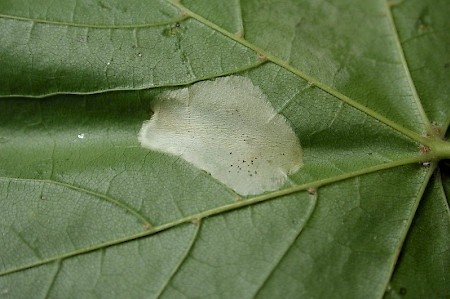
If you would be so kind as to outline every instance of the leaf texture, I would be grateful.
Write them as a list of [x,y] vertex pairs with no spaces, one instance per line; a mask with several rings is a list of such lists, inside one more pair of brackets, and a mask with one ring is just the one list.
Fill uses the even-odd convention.
[[[42,1],[38,4],[26,0],[0,2],[0,31],[3,38],[0,47],[0,229],[0,298],[359,298],[447,298],[449,203],[448,165],[450,146],[445,137],[450,121],[448,50],[449,7],[445,1],[328,1],[262,0],[202,1]],[[276,111],[289,121],[302,146],[304,166],[280,190],[243,198],[206,173],[181,158],[141,148],[137,136],[142,123],[151,116],[151,104],[160,94],[195,82],[234,74],[245,77],[262,90]]]

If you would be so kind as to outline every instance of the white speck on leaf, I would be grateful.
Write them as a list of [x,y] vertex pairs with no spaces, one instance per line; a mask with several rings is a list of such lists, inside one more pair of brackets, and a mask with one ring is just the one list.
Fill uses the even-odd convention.
[[83,133],[81,133],[76,136],[80,139],[84,139],[85,138],[85,134]]
[[187,161],[211,174],[215,178],[242,195],[253,195],[278,189],[287,181],[288,175],[297,172],[302,165],[302,149],[298,138],[284,116],[276,112],[263,92],[249,78],[238,76],[228,76],[209,81],[200,82],[188,87],[162,93],[152,104],[154,114],[149,121],[144,121],[138,137],[142,146],[157,151],[180,156]]

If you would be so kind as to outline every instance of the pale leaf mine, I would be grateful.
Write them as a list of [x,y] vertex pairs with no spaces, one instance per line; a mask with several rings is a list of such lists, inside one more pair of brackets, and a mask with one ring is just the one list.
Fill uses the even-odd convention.
[[279,189],[288,179],[288,175],[297,171],[302,165],[302,151],[298,138],[284,117],[276,112],[259,87],[255,86],[249,78],[238,76],[228,76],[209,81],[203,81],[181,89],[162,93],[154,102],[152,108],[154,113],[150,120],[144,122],[139,134],[139,141],[143,147],[157,151],[176,155],[211,174],[214,178],[236,191],[240,195],[253,195]]

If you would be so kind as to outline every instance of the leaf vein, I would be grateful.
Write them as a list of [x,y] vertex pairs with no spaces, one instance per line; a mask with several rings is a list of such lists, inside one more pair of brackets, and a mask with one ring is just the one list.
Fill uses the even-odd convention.
[[20,182],[36,182],[46,184],[51,184],[60,186],[71,189],[75,191],[83,193],[97,197],[109,202],[113,204],[138,218],[145,225],[149,227],[153,227],[150,221],[143,215],[126,204],[115,199],[110,196],[106,195],[80,187],[66,183],[61,182],[51,179],[47,180],[43,179],[30,179],[20,178],[4,177],[0,177],[0,180],[9,181],[9,182],[13,181]]
[[255,298],[260,294],[260,293],[263,288],[275,272],[275,271],[287,255],[292,248],[294,244],[299,238],[311,217],[316,207],[318,199],[318,190],[316,190],[315,194],[314,194],[309,197],[313,198],[313,202],[306,216],[306,219],[298,231],[289,242],[290,243],[288,247],[282,253],[278,258],[262,282],[260,286],[256,291],[253,296],[250,297]]
[[245,35],[245,31],[243,19],[242,8],[241,0],[237,0],[236,13],[238,17],[239,26],[240,28],[238,32],[236,34],[240,35],[242,37],[246,36]]
[[[277,198],[299,192],[308,190],[310,188],[316,188],[352,178],[361,175],[372,173],[405,165],[427,161],[431,158],[427,154],[414,157],[401,159],[393,162],[374,166],[367,168],[336,176],[315,181],[264,194],[247,199],[235,202],[178,219],[168,223],[153,227],[147,230],[122,238],[113,240],[65,253],[58,256],[45,259],[39,261],[0,272],[0,276],[6,275],[12,273],[42,265],[52,262],[59,259],[63,259],[82,254],[101,249],[131,241],[152,235],[175,227],[184,224],[194,221],[198,221],[204,218],[214,216]],[[0,177],[0,180],[18,180],[13,178]]]
[[[387,273],[384,285],[385,285],[384,290],[387,290],[393,274],[401,251],[412,223],[415,214],[431,177],[437,167],[437,163],[432,163],[432,166],[430,166],[422,184],[419,189],[415,200],[414,205],[411,209],[411,214],[409,218],[401,235],[399,238],[398,244],[394,253],[389,263],[390,263]],[[380,293],[380,298],[382,295]]]
[[167,288],[172,280],[175,276],[186,260],[192,251],[193,247],[194,247],[196,242],[198,239],[199,232],[201,228],[202,222],[200,221],[196,224],[192,224],[196,226],[196,228],[193,234],[193,236],[184,254],[181,258],[179,262],[173,270],[171,274],[169,276],[166,281],[158,292],[156,296],[156,298],[160,298]]
[[0,14],[0,18],[12,20],[24,21],[31,22],[34,24],[44,24],[61,26],[76,27],[86,28],[101,29],[126,29],[147,28],[156,27],[173,24],[179,22],[181,22],[187,18],[184,16],[174,18],[152,23],[134,24],[124,24],[112,25],[90,24],[85,24],[72,22],[54,21],[48,20],[23,17],[11,15]]
[[280,58],[267,52],[258,46],[253,44],[241,37],[229,32],[221,27],[199,15],[190,10],[175,0],[166,0],[177,8],[181,10],[186,14],[214,30],[215,30],[226,36],[255,51],[268,60],[274,63],[296,75],[302,79],[319,88],[325,92],[335,97],[349,105],[374,118],[415,141],[426,144],[428,139],[419,134],[404,127],[373,110],[363,105],[313,77],[296,68]]
[[49,295],[55,284],[55,282],[59,273],[61,269],[61,260],[57,260],[56,263],[56,269],[54,273],[51,278],[49,286],[45,293],[44,298],[49,298]]
[[431,124],[426,114],[422,105],[410,71],[402,45],[400,39],[393,16],[392,11],[392,6],[389,5],[388,1],[386,1],[386,8],[390,26],[394,35],[395,42],[403,68],[407,78],[407,80],[411,90],[413,99],[427,131],[430,135],[434,135],[434,131],[432,129]]

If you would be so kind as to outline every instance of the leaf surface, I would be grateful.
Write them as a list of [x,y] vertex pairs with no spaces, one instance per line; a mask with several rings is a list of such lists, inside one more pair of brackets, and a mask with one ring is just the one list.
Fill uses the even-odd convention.
[[447,281],[447,273],[450,266],[450,259],[448,254],[450,247],[450,240],[449,236],[450,228],[449,218],[448,199],[450,183],[448,176],[438,172],[431,180],[418,209],[412,227],[408,233],[406,241],[391,282],[386,293],[386,298],[421,297],[443,298],[450,293],[450,289]]
[[[0,4],[0,29],[2,36],[0,71],[0,202],[0,295],[9,298],[124,298],[173,298],[188,297],[235,298],[376,298],[408,295],[412,298],[448,296],[448,260],[448,163],[450,148],[444,137],[450,122],[448,52],[449,8],[445,1],[404,1],[400,3],[339,1],[169,1],[83,1],[58,2],[4,1]],[[151,102],[162,93],[194,82],[233,74],[246,77],[261,89],[275,109],[289,121],[302,146],[304,166],[280,190],[243,198],[201,170],[178,157],[143,149],[136,138],[143,122],[150,117]]]

